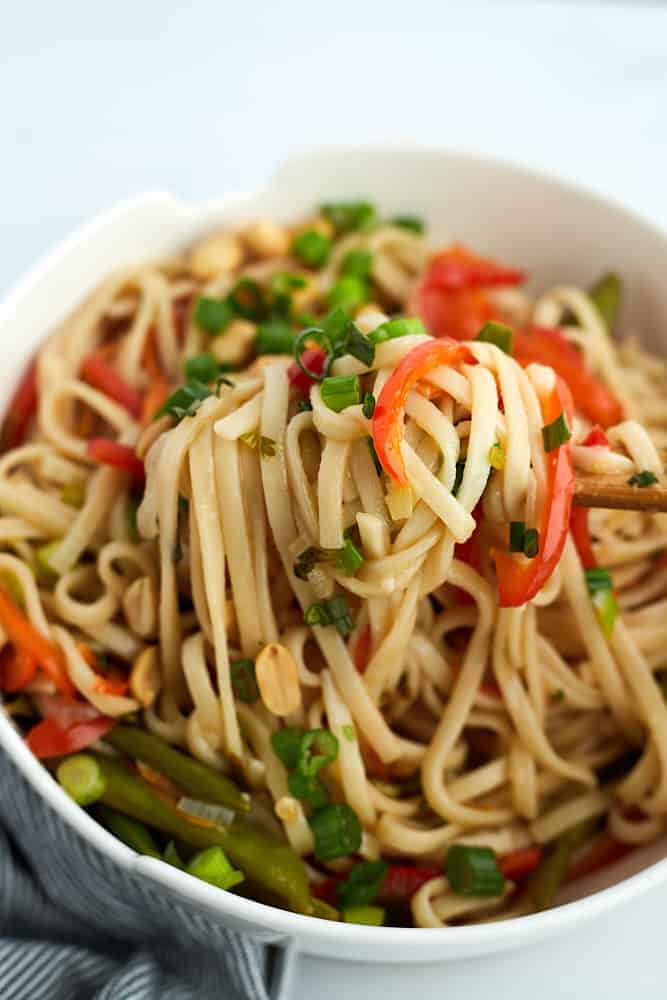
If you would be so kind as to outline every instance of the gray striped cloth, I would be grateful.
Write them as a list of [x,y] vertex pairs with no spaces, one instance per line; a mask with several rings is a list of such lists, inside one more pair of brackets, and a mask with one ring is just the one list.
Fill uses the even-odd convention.
[[238,1000],[268,1000],[269,950],[201,914],[180,898],[122,870],[68,827],[25,781],[7,755],[0,750],[0,1000]]

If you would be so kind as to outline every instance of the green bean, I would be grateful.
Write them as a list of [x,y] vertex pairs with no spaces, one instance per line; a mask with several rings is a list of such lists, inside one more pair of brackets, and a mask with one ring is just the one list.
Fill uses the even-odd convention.
[[575,852],[591,837],[597,826],[597,819],[583,821],[557,837],[547,848],[538,867],[527,882],[526,893],[537,910],[550,908],[565,877]]
[[174,782],[192,797],[219,804],[240,812],[249,812],[251,807],[250,797],[239,789],[228,777],[176,749],[145,729],[120,724],[105,736],[105,740],[117,750],[152,767],[161,774]]
[[231,861],[242,870],[249,880],[279,897],[281,902],[297,912],[311,914],[313,907],[308,886],[306,870],[301,860],[288,845],[267,832],[239,818],[235,819],[229,828],[201,826],[190,822],[171,805],[156,794],[148,784],[129,771],[122,763],[101,755],[95,755],[106,782],[105,791],[101,801],[112,809],[199,849],[215,846],[221,846]]
[[322,919],[334,921],[340,921],[340,914],[338,910],[325,901],[314,897],[312,901],[313,909],[313,915]]
[[609,331],[613,329],[617,318],[620,302],[622,287],[621,279],[615,274],[610,272],[602,275],[589,290],[589,296],[596,307]]
[[103,805],[95,810],[96,815],[103,825],[112,832],[115,836],[140,854],[160,859],[161,855],[148,829],[141,823]]

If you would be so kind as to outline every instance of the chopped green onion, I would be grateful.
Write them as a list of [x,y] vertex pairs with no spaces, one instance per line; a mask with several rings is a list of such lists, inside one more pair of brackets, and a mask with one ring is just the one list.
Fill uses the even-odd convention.
[[618,616],[618,607],[613,588],[612,580],[609,571],[603,568],[590,568],[585,571],[588,590],[598,618],[599,623],[605,637],[609,638],[613,630],[615,622]]
[[[308,327],[296,337],[293,347],[294,358],[303,372],[315,381],[322,381],[327,375],[332,362],[337,358],[349,353],[367,366],[371,366],[374,358],[374,345],[358,329],[343,308],[335,308],[323,319],[320,326]],[[304,350],[313,341],[323,348],[328,355],[323,373],[313,371],[304,364],[301,357]]]
[[261,435],[259,439],[259,448],[260,454],[264,457],[275,457],[277,446],[276,442],[271,438]]
[[370,276],[370,272],[374,256],[372,252],[362,249],[356,249],[347,253],[343,259],[340,272],[344,275],[350,275],[362,279],[366,279]]
[[368,287],[365,280],[352,275],[344,275],[338,278],[330,290],[327,297],[330,308],[342,308],[348,312],[352,312],[368,300]]
[[369,202],[362,201],[354,202],[335,202],[322,204],[320,208],[321,214],[331,222],[338,234],[341,234],[362,229],[366,229],[376,223],[377,217],[375,209]]
[[353,724],[344,724],[342,727],[342,732],[345,739],[350,742],[354,742],[356,739],[356,733]]
[[312,626],[317,625],[325,627],[334,626],[342,637],[346,637],[350,635],[353,629],[353,622],[348,608],[344,598],[340,596],[311,604],[306,610],[304,617],[305,624]]
[[628,481],[628,485],[644,488],[658,483],[658,478],[651,470],[644,470],[632,476]]
[[304,729],[300,727],[285,727],[273,733],[271,737],[272,748],[283,764],[288,770],[292,770],[296,768],[299,760],[301,741],[305,733]]
[[57,579],[59,575],[58,571],[53,567],[50,561],[57,551],[60,544],[59,540],[43,546],[36,550],[35,555],[35,570],[38,581],[47,585],[52,585]]
[[479,332],[476,339],[481,342],[489,343],[493,344],[505,353],[511,356],[512,350],[513,331],[510,327],[498,322],[491,321],[486,323]]
[[271,308],[275,318],[285,318],[291,314],[293,298],[291,292],[296,289],[304,288],[308,281],[303,275],[286,272],[278,272],[271,277],[270,287],[272,295]]
[[362,411],[364,416],[368,419],[372,419],[375,409],[376,402],[372,392],[366,392],[362,402]]
[[536,557],[539,551],[539,531],[535,528],[529,528],[525,530],[523,545],[523,553],[528,558],[532,558]]
[[504,877],[498,866],[495,853],[491,848],[463,845],[453,845],[448,851],[446,863],[446,872],[448,881],[454,892],[468,896],[494,897],[502,895],[504,888]]
[[522,553],[524,548],[525,524],[523,521],[510,521],[509,544],[509,548],[510,552]]
[[375,347],[367,337],[352,323],[349,332],[346,345],[346,352],[361,361],[365,365],[370,367],[373,363],[375,352]]
[[106,790],[106,781],[98,762],[94,757],[86,754],[76,754],[65,759],[57,768],[57,776],[59,782],[67,794],[79,805],[86,806],[95,802],[103,796]]
[[215,335],[222,333],[230,323],[234,315],[234,310],[228,301],[204,296],[199,296],[196,303],[193,316],[195,322],[199,328],[210,334]]
[[352,868],[345,880],[337,883],[336,888],[336,893],[343,907],[363,906],[374,902],[381,888],[388,871],[388,865],[384,860],[361,862]]
[[355,405],[361,402],[361,383],[358,375],[340,375],[327,377],[321,382],[321,389],[322,399],[326,406],[335,412],[340,412],[350,406]]
[[155,413],[154,419],[167,414],[179,421],[186,417],[194,416],[204,400],[212,395],[210,388],[203,383],[196,380],[192,380],[176,390]]
[[249,659],[240,659],[230,662],[230,673],[232,686],[234,694],[239,700],[245,703],[252,703],[258,700],[260,695],[256,678],[255,665],[253,661]]
[[324,767],[328,766],[336,760],[339,750],[338,738],[329,730],[320,728],[307,731],[302,737],[299,750],[299,756],[297,764],[297,770],[306,777],[313,777]]
[[245,277],[238,280],[228,295],[228,300],[234,311],[244,318],[254,321],[260,321],[267,316],[268,308],[264,291],[260,285],[252,279]]
[[342,550],[337,550],[336,567],[342,571],[345,575],[351,576],[356,574],[363,564],[364,558],[362,554],[351,539],[347,536]]
[[292,354],[294,342],[294,333],[291,326],[287,320],[277,317],[263,322],[258,326],[255,344],[258,354]]
[[173,840],[170,840],[163,852],[163,860],[167,863],[179,869],[184,870],[185,867],[183,861],[180,856]]
[[344,909],[342,913],[344,922],[355,924],[373,926],[383,926],[385,919],[385,911],[383,907],[367,905],[368,906],[355,906]]
[[299,579],[306,580],[313,571],[317,563],[328,560],[324,549],[314,546],[310,546],[299,554],[293,568],[295,576]]
[[332,246],[332,242],[328,237],[316,230],[312,229],[301,233],[294,240],[292,244],[292,253],[306,266],[314,268],[320,268],[327,262]]
[[227,858],[222,848],[218,846],[214,846],[197,853],[186,866],[186,871],[190,874],[219,888],[227,890],[243,881],[244,877],[243,873],[234,869]]
[[395,318],[386,321],[369,333],[368,338],[371,342],[377,345],[388,340],[400,338],[407,335],[422,334],[426,333],[422,320],[418,318]]
[[201,383],[208,384],[216,380],[219,373],[219,365],[217,360],[213,354],[209,353],[204,353],[188,358],[185,363],[185,374],[187,379],[196,381]]
[[362,834],[360,821],[355,813],[348,804],[332,804],[319,809],[309,817],[309,823],[315,840],[314,853],[316,858],[321,861],[329,861],[358,852],[361,845]]
[[297,412],[311,412],[313,408],[311,403],[309,399],[300,399],[297,404]]
[[392,225],[409,230],[419,235],[423,234],[425,231],[425,224],[421,218],[411,215],[401,215],[390,218],[389,221]]
[[60,497],[61,501],[68,505],[78,509],[82,508],[85,502],[86,494],[86,489],[84,483],[73,483],[63,486]]
[[554,703],[559,703],[565,700],[565,693],[563,689],[557,689],[550,694],[550,700]]
[[456,463],[455,480],[452,489],[453,496],[457,496],[463,477],[465,469],[465,461],[460,461]]
[[376,472],[378,476],[382,475],[383,469],[374,445],[373,438],[369,436],[367,439],[370,452],[375,466]]
[[564,411],[561,411],[558,417],[550,424],[542,427],[542,434],[545,453],[556,449],[565,443],[571,438],[571,434]]
[[489,450],[488,460],[491,467],[499,471],[504,469],[506,457],[505,452],[501,445],[497,441]]
[[324,549],[314,546],[310,546],[299,554],[294,565],[294,572],[298,579],[306,580],[313,571],[317,563],[327,563],[334,562],[336,568],[348,575],[354,575],[364,562],[362,555],[350,538],[346,538],[344,546],[340,549]]
[[619,309],[622,289],[621,279],[615,274],[610,272],[601,276],[590,289],[589,296],[602,318],[608,330],[612,329],[615,323]]
[[315,810],[321,808],[329,803],[329,796],[325,787],[319,778],[315,775],[305,775],[298,771],[293,771],[288,776],[288,790],[293,797],[305,802]]

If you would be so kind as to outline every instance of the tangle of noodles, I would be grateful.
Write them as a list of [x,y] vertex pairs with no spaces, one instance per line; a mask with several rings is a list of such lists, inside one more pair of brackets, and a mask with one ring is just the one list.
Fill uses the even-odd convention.
[[[524,332],[556,327],[559,349],[615,404],[618,417],[602,436],[575,383],[568,448],[574,467],[623,476],[662,475],[667,434],[667,370],[631,336],[614,342],[592,297],[577,287],[557,287],[529,300],[513,276],[476,279],[468,286],[432,277],[443,261],[481,262],[458,247],[434,258],[422,234],[396,224],[343,225],[332,212],[292,227],[264,221],[245,230],[214,235],[177,258],[140,266],[108,279],[39,348],[35,370],[37,403],[0,458],[0,585],[36,632],[56,649],[79,703],[111,721],[127,717],[252,791],[256,817],[309,862],[313,891],[322,895],[354,865],[353,857],[318,859],[312,801],[299,794],[272,737],[284,729],[327,730],[337,738],[336,758],[318,773],[324,799],[350,807],[363,832],[352,854],[412,871],[417,881],[393,918],[429,927],[527,912],[527,871],[514,872],[494,898],[457,893],[443,866],[451,846],[488,847],[500,861],[542,847],[583,821],[621,847],[660,836],[667,822],[667,710],[660,685],[667,637],[667,522],[662,514],[596,510],[588,517],[589,548],[573,529],[541,586],[524,601],[500,601],[494,551],[507,549],[510,527],[544,526],[552,489],[543,433],[545,403],[556,385],[551,368],[505,351],[498,335],[467,341],[464,354],[430,367],[406,389],[399,458],[406,482],[392,478],[377,430],[397,375],[442,332],[459,339],[476,315]],[[308,378],[295,365],[289,341],[303,325],[318,327],[336,302],[347,306],[366,349],[334,351],[329,375],[352,390],[345,406],[331,408],[330,383]],[[5,678],[21,643],[0,613],[4,696],[12,715],[56,717],[62,694],[41,661],[19,691]],[[602,621],[589,586],[591,558],[611,575],[619,614]],[[169,394],[193,379],[208,386],[190,408],[181,402],[152,419]],[[392,337],[372,336],[391,317],[421,311],[429,332],[413,325]],[[304,265],[303,233],[325,244],[319,267]],[[100,460],[99,438],[121,445],[120,461]],[[331,350],[331,340],[316,334],[303,342],[309,350]],[[144,460],[146,481],[130,474],[127,455]],[[238,689],[235,670],[245,669],[251,692]],[[349,616],[331,623],[321,611],[333,607]],[[97,375],[91,357],[122,383]]]

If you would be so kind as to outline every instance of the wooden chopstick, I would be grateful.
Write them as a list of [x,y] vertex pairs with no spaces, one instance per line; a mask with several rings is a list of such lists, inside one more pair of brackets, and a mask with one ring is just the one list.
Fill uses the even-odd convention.
[[651,513],[658,512],[667,512],[667,477],[663,477],[657,483],[645,487],[633,486],[628,483],[627,477],[614,477],[581,471],[577,470],[573,502],[576,506],[633,510]]

